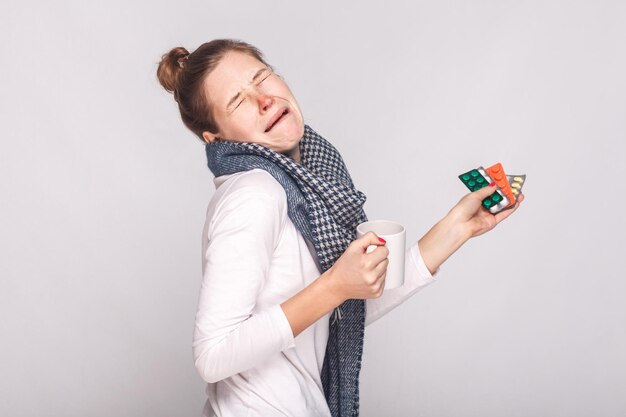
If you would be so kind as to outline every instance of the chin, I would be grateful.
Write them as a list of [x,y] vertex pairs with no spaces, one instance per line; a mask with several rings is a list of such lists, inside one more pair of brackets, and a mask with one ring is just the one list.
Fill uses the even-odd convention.
[[304,133],[304,125],[301,123],[295,123],[284,126],[284,130],[281,133],[281,135],[284,135],[285,141],[290,144],[299,142],[302,137]]

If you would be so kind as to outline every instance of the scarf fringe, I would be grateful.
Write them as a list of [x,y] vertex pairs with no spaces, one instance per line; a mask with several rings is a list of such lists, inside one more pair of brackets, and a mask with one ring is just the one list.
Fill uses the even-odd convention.
[[341,306],[339,306],[335,308],[333,315],[333,320],[331,323],[331,325],[335,323],[337,320],[341,320],[342,319],[342,315]]

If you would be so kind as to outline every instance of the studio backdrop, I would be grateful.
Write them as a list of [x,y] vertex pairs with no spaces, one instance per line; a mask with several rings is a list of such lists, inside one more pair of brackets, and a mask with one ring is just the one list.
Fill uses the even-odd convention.
[[307,122],[341,152],[357,188],[368,196],[364,209],[370,219],[386,218],[404,224],[409,244],[414,243],[468,191],[457,177],[473,167],[501,162],[508,171],[527,175],[524,204],[492,232],[469,241],[442,266],[438,280],[366,329],[361,386],[361,416],[438,417],[626,416],[626,226],[624,218],[626,165],[626,3],[619,1],[462,1],[374,2],[118,1],[3,2],[1,34],[0,169],[0,415],[16,417],[47,416],[199,416],[205,400],[204,383],[193,366],[191,343],[201,277],[201,235],[207,205],[215,190],[201,143],[182,124],[174,99],[157,83],[156,68],[162,54],[179,45],[191,50],[214,38],[237,38],[256,45],[292,89]]

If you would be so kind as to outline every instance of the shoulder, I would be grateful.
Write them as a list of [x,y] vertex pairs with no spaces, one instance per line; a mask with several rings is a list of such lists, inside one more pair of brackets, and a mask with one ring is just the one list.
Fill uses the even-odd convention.
[[[249,217],[248,221],[257,221],[262,218],[267,221],[270,216],[275,222],[277,217],[282,225],[287,215],[288,210],[286,193],[281,184],[266,170],[257,168],[236,173],[229,176],[221,186],[215,201],[210,206],[207,215],[211,217],[223,218],[224,216]],[[211,206],[215,207],[211,211]]]
[[223,184],[227,189],[227,194],[234,193],[241,194],[245,193],[256,194],[264,194],[271,198],[282,199],[286,199],[286,195],[283,186],[267,171],[259,168],[255,168],[250,170],[236,173]]

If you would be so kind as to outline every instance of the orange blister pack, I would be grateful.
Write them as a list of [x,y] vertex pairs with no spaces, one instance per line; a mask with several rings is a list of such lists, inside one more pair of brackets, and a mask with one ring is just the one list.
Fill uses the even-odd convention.
[[486,168],[486,171],[493,180],[504,193],[508,199],[510,203],[505,207],[509,207],[515,204],[516,200],[516,197],[513,193],[510,185],[501,163],[496,163],[490,167]]

